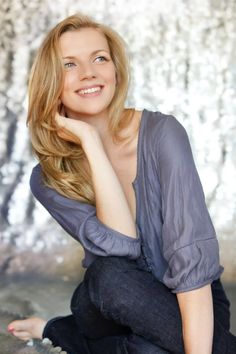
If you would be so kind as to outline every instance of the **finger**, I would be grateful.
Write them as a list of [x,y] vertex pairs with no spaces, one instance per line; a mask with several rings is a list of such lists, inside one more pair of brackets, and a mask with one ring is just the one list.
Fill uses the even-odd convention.
[[65,118],[60,115],[58,111],[55,116],[56,123],[60,126],[59,127],[63,128],[64,126],[65,128],[65,124],[64,120]]

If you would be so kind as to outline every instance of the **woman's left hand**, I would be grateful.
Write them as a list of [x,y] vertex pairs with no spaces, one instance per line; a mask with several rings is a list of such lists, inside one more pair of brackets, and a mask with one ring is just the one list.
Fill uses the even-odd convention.
[[82,145],[85,140],[87,135],[92,133],[95,135],[99,134],[94,130],[96,129],[89,124],[80,120],[78,120],[66,117],[62,115],[57,112],[55,118],[56,122],[59,127],[58,131],[57,133],[59,137],[67,141],[69,141],[77,144]]

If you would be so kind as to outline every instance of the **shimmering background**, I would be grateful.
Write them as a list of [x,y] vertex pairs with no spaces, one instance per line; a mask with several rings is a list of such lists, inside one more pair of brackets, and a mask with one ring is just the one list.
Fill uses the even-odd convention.
[[66,278],[72,276],[74,271],[78,269],[81,250],[77,243],[71,240],[32,197],[28,185],[29,176],[32,168],[36,161],[31,153],[26,125],[27,91],[28,75],[33,56],[47,31],[61,19],[77,11],[82,11],[111,26],[121,34],[127,43],[131,61],[132,82],[127,105],[156,110],[175,115],[188,131],[195,159],[205,192],[209,210],[216,228],[221,249],[221,259],[225,269],[225,280],[236,280],[236,245],[235,241],[236,201],[236,119],[236,0],[137,0],[91,0],[87,1],[37,0],[5,0],[0,3],[0,164],[1,168],[0,201],[1,208],[0,241],[0,272],[9,274],[15,272],[56,272]]

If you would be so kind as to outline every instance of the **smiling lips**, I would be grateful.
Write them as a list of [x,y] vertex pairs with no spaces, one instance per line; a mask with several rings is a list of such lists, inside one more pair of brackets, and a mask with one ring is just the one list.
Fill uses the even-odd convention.
[[75,92],[79,95],[85,97],[93,97],[99,95],[103,88],[103,86],[94,86],[92,87],[81,89]]

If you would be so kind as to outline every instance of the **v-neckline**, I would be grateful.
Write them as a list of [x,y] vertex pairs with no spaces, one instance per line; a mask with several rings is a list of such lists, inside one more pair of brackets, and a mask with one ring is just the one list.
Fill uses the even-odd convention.
[[137,221],[138,221],[139,213],[139,206],[138,208],[139,201],[139,197],[137,189],[137,184],[139,176],[140,171],[141,159],[141,153],[143,137],[144,122],[146,114],[146,109],[143,109],[142,113],[141,114],[139,130],[138,135],[137,147],[137,151],[136,162],[137,160],[136,169],[136,174],[135,178],[132,183],[133,188],[135,195],[135,211],[136,209],[135,216],[135,222],[136,226],[138,226]]

